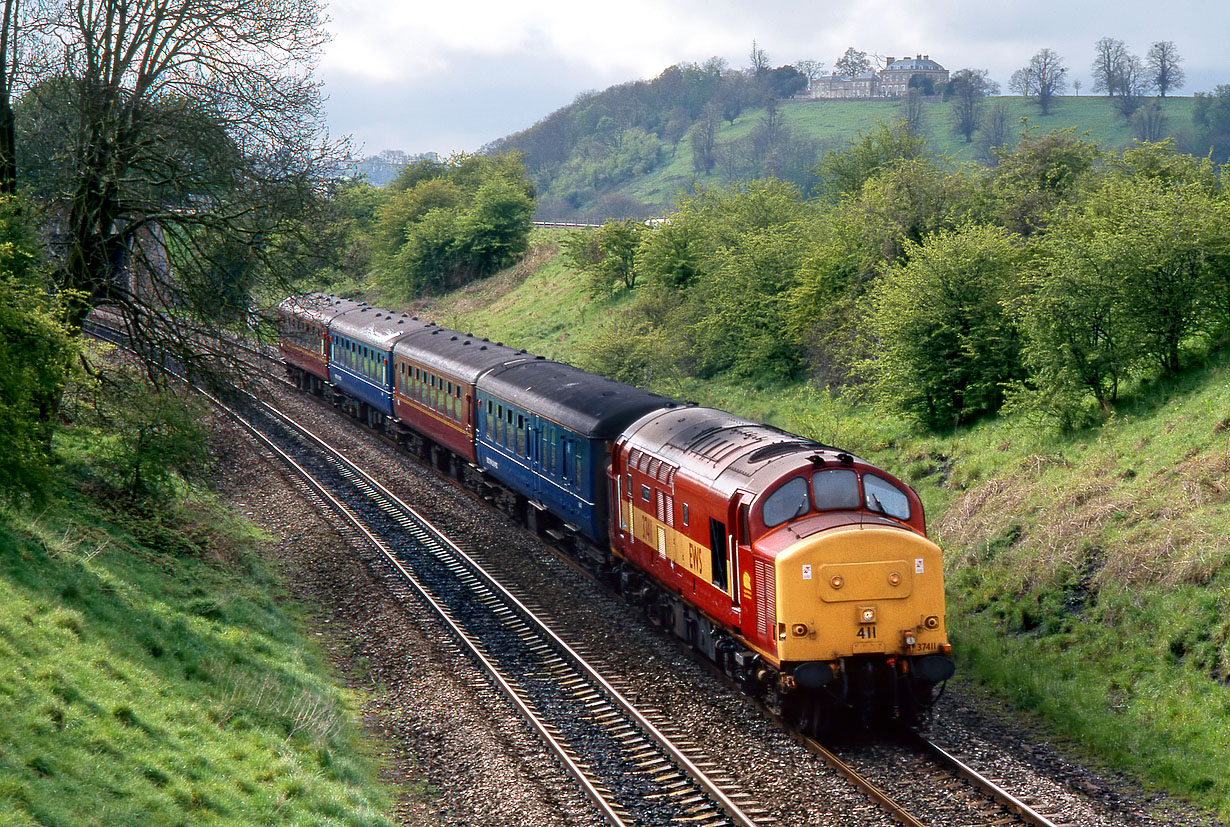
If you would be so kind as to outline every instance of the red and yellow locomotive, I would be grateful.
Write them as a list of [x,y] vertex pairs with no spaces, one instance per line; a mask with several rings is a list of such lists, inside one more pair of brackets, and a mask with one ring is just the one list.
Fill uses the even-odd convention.
[[707,655],[726,672],[806,729],[822,730],[835,713],[855,708],[865,722],[884,717],[910,720],[931,702],[934,687],[953,673],[945,627],[941,550],[925,536],[922,506],[915,493],[896,478],[844,452],[716,410],[689,406],[654,411],[628,427],[612,449],[612,547],[622,556],[621,587],[651,605],[651,616]]

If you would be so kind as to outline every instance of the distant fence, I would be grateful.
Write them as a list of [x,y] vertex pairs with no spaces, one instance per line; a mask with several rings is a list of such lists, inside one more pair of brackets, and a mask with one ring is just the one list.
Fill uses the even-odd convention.
[[540,227],[567,228],[596,228],[602,226],[598,224],[563,221],[534,221],[532,225]]

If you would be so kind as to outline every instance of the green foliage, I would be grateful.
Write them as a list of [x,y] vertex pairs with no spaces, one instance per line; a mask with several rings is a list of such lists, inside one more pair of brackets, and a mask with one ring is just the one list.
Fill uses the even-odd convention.
[[1193,335],[1211,339],[1226,327],[1228,306],[1225,299],[1230,271],[1230,216],[1221,195],[1208,187],[1207,169],[1197,162],[1166,161],[1165,152],[1143,147],[1125,157],[1119,171],[1070,208],[1040,243],[1037,270],[1019,307],[1019,316],[1029,333],[1027,360],[1034,374],[1033,384],[1040,396],[1084,389],[1107,411],[1117,397],[1121,382],[1150,364],[1173,374],[1182,368],[1182,347]]
[[784,334],[788,292],[797,279],[806,224],[798,222],[750,233],[735,247],[721,247],[713,257],[714,278],[700,285],[698,291],[702,312],[691,330],[701,377],[729,371],[734,377],[759,385],[780,383],[795,376],[801,367],[799,348]]
[[875,129],[860,135],[845,149],[831,151],[824,156],[816,172],[821,181],[819,188],[833,197],[857,193],[866,181],[882,168],[895,162],[916,158],[922,155],[926,140],[903,120],[891,124],[880,122]]
[[1073,197],[1084,180],[1095,172],[1104,154],[1096,145],[1078,136],[1072,128],[1041,134],[1031,131],[1024,134],[1015,148],[997,150],[998,163],[985,182],[986,219],[1025,236],[1043,228],[1047,219],[1057,207]]
[[39,501],[44,496],[49,477],[50,441],[55,414],[75,346],[58,318],[61,312],[40,285],[40,266],[37,241],[27,222],[28,208],[14,197],[0,199],[0,500],[15,502],[28,497]]
[[664,154],[665,149],[660,139],[640,128],[619,129],[612,123],[607,125],[608,132],[599,139],[579,146],[577,155],[558,168],[554,175],[552,191],[574,203],[593,200],[597,194],[611,189],[620,183],[645,174],[657,166]]
[[1004,230],[983,226],[971,226],[955,231],[940,231],[912,248],[906,262],[890,268],[873,292],[869,325],[880,349],[867,366],[881,400],[913,416],[930,428],[946,428],[969,422],[977,416],[997,411],[1002,401],[1002,384],[1020,376],[1020,339],[1003,305],[1013,291],[1015,270],[1021,256],[1018,242]]
[[458,286],[508,267],[527,250],[534,201],[520,161],[514,156],[458,155],[445,164],[431,164],[426,172],[407,169],[384,195],[384,200],[374,210],[372,241],[379,269],[379,280],[392,294],[405,299]]
[[592,296],[605,296],[620,288],[633,289],[636,281],[636,257],[645,225],[631,219],[620,221],[609,221],[593,231],[581,231],[569,235],[564,242],[566,254],[574,267],[586,276],[588,290]]
[[111,488],[126,499],[133,501],[166,501],[179,492],[182,482],[198,481],[207,469],[210,455],[207,444],[208,427],[204,421],[206,410],[200,398],[180,388],[154,386],[144,373],[130,366],[118,366],[83,379],[71,389],[66,405],[80,424],[100,429],[106,436],[100,440],[98,464]]
[[1215,160],[1223,162],[1230,160],[1230,84],[1224,84],[1216,87],[1211,94],[1196,93],[1192,116],[1193,122],[1199,132],[1192,154],[1201,154],[1210,153]]
[[694,282],[702,269],[705,244],[693,225],[677,216],[644,234],[636,259],[637,270],[649,280],[673,290],[683,289]]

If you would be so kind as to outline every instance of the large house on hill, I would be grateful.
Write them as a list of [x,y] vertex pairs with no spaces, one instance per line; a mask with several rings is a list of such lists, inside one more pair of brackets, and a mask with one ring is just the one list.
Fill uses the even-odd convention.
[[913,78],[919,78],[915,85],[922,81],[929,81],[932,88],[941,86],[949,81],[949,71],[937,62],[930,59],[928,55],[919,54],[912,58],[887,57],[885,67],[878,72],[868,72],[851,77],[845,77],[834,74],[818,78],[812,86],[810,96],[814,98],[835,99],[882,98],[894,98],[904,96]]

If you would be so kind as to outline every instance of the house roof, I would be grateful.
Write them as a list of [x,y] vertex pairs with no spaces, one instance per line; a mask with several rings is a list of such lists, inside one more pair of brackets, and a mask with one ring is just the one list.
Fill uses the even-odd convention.
[[918,71],[944,71],[944,67],[936,62],[927,58],[904,58],[895,61],[885,67],[884,71],[895,72]]

